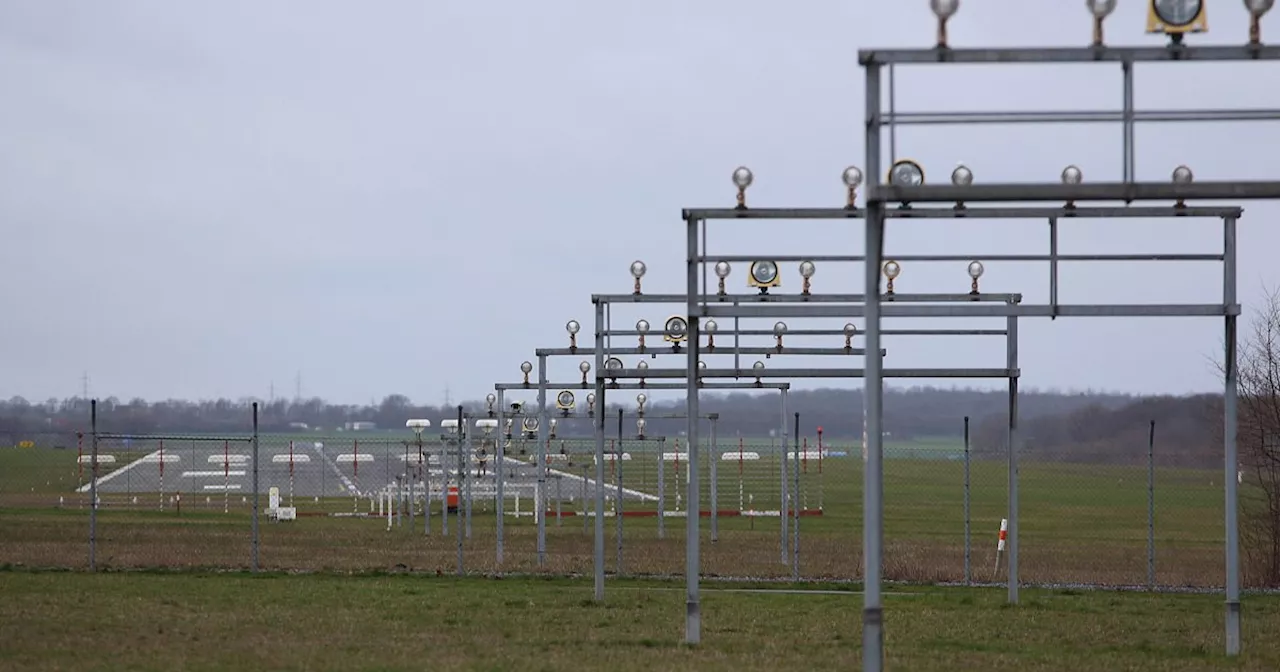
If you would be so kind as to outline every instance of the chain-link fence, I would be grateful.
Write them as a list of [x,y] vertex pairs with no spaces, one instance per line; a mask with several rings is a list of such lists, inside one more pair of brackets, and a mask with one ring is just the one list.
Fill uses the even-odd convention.
[[[502,439],[478,431],[460,443],[454,435],[329,435],[134,436],[124,433],[0,434],[0,563],[78,567],[98,567],[253,567],[296,570],[383,570],[590,573],[593,568],[596,494],[604,496],[606,567],[611,574],[682,574],[686,518],[701,518],[703,571],[710,576],[855,579],[861,575],[862,445],[815,434],[781,439],[704,438],[697,470],[702,501],[688,502],[689,452],[681,437],[609,438],[598,478],[594,439],[564,436],[547,441],[545,469],[538,468],[536,440]],[[1026,583],[1210,588],[1221,584],[1222,456],[1163,444],[1159,427],[1148,423],[1124,434],[1137,444],[1124,450],[1078,442],[1065,454],[1029,436],[1019,453],[1020,580]],[[974,430],[973,440],[885,437],[885,577],[892,580],[989,583],[1006,581],[1008,559],[999,538],[1009,511],[1010,468],[1007,441]],[[1243,501],[1254,487],[1243,468],[1238,476]]]

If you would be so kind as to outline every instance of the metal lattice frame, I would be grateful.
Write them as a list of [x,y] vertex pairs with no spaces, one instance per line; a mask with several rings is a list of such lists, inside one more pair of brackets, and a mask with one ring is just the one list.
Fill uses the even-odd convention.
[[[1050,221],[1049,255],[1018,255],[1049,263],[1051,303],[1043,305],[1021,304],[1021,295],[963,295],[959,298],[927,294],[883,294],[879,293],[883,225],[890,212],[921,219],[952,219],[973,217],[969,208],[919,208],[887,210],[883,201],[863,211],[856,209],[685,209],[688,245],[688,306],[690,339],[697,338],[700,317],[797,318],[847,316],[864,317],[865,349],[880,352],[880,317],[1007,317],[1010,330],[1016,330],[1015,317],[1106,316],[1226,316],[1231,323],[1228,342],[1234,344],[1234,317],[1240,313],[1235,300],[1235,224],[1241,212],[1239,207],[1196,208],[1194,216],[1221,218],[1225,241],[1221,254],[1194,255],[1197,260],[1221,260],[1224,271],[1224,301],[1218,304],[1175,304],[1129,305],[1105,304],[1062,305],[1057,302],[1058,263],[1066,260],[1057,252],[1056,231],[1059,218],[1080,217],[1079,208],[1035,208],[982,208],[984,219],[1044,218]],[[866,272],[866,286],[877,291],[839,297],[847,301],[861,301],[861,305],[796,299],[814,297],[777,297],[750,305],[724,305],[706,291],[705,265],[725,258],[704,254],[698,242],[705,239],[705,223],[709,220],[768,219],[857,219],[861,214],[867,218],[868,253],[860,258],[840,257],[838,261],[862,261]],[[867,357],[865,370],[855,372],[866,379],[865,397],[864,547],[867,606],[864,615],[865,646],[878,647],[882,639],[879,588],[881,582],[883,505],[882,490],[882,413],[883,379],[907,373],[883,368],[882,357]],[[1017,380],[1015,343],[1010,347],[1009,380],[1010,415],[1009,430],[1009,538],[1007,560],[1009,602],[1018,600]],[[1143,216],[1192,217],[1191,208],[1091,208],[1088,213],[1097,218]],[[1075,255],[1069,261],[1127,261],[1134,257],[1150,261],[1186,261],[1180,255]],[[697,585],[690,581],[685,641],[696,642],[699,637]],[[954,255],[917,255],[912,258],[919,261],[954,261]],[[698,285],[698,268],[703,268],[703,286]],[[1234,398],[1227,403],[1234,418]],[[696,407],[696,399],[691,395],[691,408]]]
[[[1157,121],[1168,113],[1143,113],[1136,109],[1133,92],[1133,66],[1137,63],[1196,61],[1237,62],[1280,60],[1280,47],[1257,44],[1214,46],[1187,46],[1180,43],[1161,47],[1122,47],[971,49],[932,48],[928,49],[859,50],[859,62],[865,73],[865,154],[867,218],[865,230],[867,287],[878,287],[888,204],[896,202],[931,203],[963,201],[971,203],[994,202],[1156,201],[1280,199],[1280,180],[1257,181],[1227,180],[1184,184],[1136,182],[1134,128],[1138,121]],[[1071,184],[1011,184],[893,186],[881,184],[882,127],[901,120],[886,118],[881,99],[882,70],[896,65],[961,63],[993,65],[1006,64],[1099,63],[1120,63],[1124,76],[1122,109],[1124,180],[1118,183]],[[1240,652],[1240,594],[1237,501],[1234,473],[1237,459],[1236,432],[1236,324],[1239,308],[1236,304],[1235,226],[1239,212],[1224,217],[1223,299],[1219,316],[1224,317],[1225,347],[1224,377],[1225,559],[1225,649],[1229,656]],[[880,562],[882,532],[880,438],[875,437],[866,481],[874,490],[866,493],[867,517],[874,523],[864,528],[864,552],[874,561],[876,574],[867,576],[863,618],[864,670],[880,670],[883,664],[883,646]],[[870,292],[866,303],[868,347],[875,347],[879,340],[881,309],[879,292]],[[868,385],[867,422],[878,426],[882,417],[879,361]],[[1202,122],[1249,118],[1242,112],[1199,110],[1178,112],[1180,122]],[[1030,113],[1015,120],[1029,124],[1058,121]],[[1108,316],[1141,316],[1149,314],[1114,306]],[[992,123],[1015,121],[1008,112]],[[1016,585],[1010,584],[1010,601],[1017,601]],[[1258,119],[1275,119],[1277,112],[1269,110]]]
[[[604,412],[593,414],[596,419],[596,484],[595,509],[596,529],[594,553],[597,594],[602,596],[604,577],[604,519],[603,472],[604,450],[603,432]],[[545,401],[545,390],[552,387],[563,389],[581,389],[583,383],[552,383],[545,380],[545,367],[538,383],[500,383],[493,385],[496,392],[495,410],[490,412],[497,420],[499,431],[503,431],[503,421],[508,415],[505,408],[505,392],[518,390],[533,391],[542,388]],[[496,562],[500,567],[504,560],[504,448],[499,441],[495,455],[495,476],[497,480],[496,523]],[[791,386],[789,382],[702,382],[703,389],[722,390],[771,389],[780,391],[785,410],[785,397]],[[658,382],[654,383],[617,383],[609,387],[614,390],[685,390],[685,384],[676,382]],[[538,561],[541,566],[545,561],[545,528],[538,533]],[[545,455],[538,458],[540,482],[545,480]],[[547,423],[542,418],[543,404],[538,412],[540,432]],[[607,408],[602,395],[598,394],[596,402],[601,409]],[[594,351],[577,348],[573,354],[579,355]]]

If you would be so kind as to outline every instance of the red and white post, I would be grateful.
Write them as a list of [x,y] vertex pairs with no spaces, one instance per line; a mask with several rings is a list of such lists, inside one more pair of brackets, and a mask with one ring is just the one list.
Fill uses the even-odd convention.
[[1007,537],[1008,523],[1008,519],[1002,519],[999,531],[995,567],[993,573],[993,580],[998,573],[1000,563],[1000,559],[1005,550]]

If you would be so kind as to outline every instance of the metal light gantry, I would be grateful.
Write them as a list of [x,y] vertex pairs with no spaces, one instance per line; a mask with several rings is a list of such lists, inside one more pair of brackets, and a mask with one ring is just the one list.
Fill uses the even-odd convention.
[[[603,599],[605,559],[604,548],[604,497],[603,493],[604,469],[603,431],[604,413],[595,414],[599,421],[595,423],[596,441],[595,461],[596,465],[595,532],[594,564],[596,600]],[[497,483],[496,561],[499,566],[504,562],[504,532],[503,527],[504,505],[504,448],[499,440],[495,458],[495,476]],[[497,419],[499,431],[503,431],[506,412],[504,404],[506,391],[526,391],[537,390],[538,386],[527,381],[518,383],[498,383],[493,386],[496,393],[495,407],[490,416]],[[725,390],[772,389],[785,395],[792,385],[786,382],[701,382],[702,389]],[[642,385],[635,383],[619,383],[608,388],[614,390],[686,390],[686,384],[675,382],[655,382]],[[582,389],[582,382],[572,383],[544,383],[544,388],[571,389]],[[545,561],[545,536],[539,543],[539,565]],[[602,409],[607,408],[602,395],[597,394],[596,404]],[[545,465],[545,457],[538,461]],[[527,417],[531,414],[520,414]]]
[[[916,295],[869,293],[841,298],[862,301],[861,305],[842,305],[812,301],[813,297],[781,295],[749,305],[723,305],[704,285],[698,286],[699,269],[727,257],[704,254],[700,246],[707,220],[774,219],[808,220],[869,218],[871,211],[854,208],[772,209],[685,209],[688,258],[687,288],[690,338],[695,338],[701,317],[801,318],[806,317],[863,317],[866,350],[880,351],[880,317],[1006,317],[1010,328],[1016,330],[1015,317],[1100,316],[1233,316],[1239,313],[1234,294],[1235,254],[1235,224],[1242,211],[1237,207],[1197,208],[1184,207],[1102,208],[1059,207],[886,209],[879,204],[880,229],[886,219],[1044,219],[1050,222],[1050,252],[1043,255],[1017,255],[1017,261],[1047,261],[1050,275],[1050,304],[1023,305],[1021,295]],[[1065,305],[1057,303],[1058,263],[1066,261],[1223,261],[1224,270],[1224,303],[1216,304],[1117,305],[1113,304]],[[1057,225],[1066,218],[1081,219],[1085,214],[1094,218],[1175,217],[1210,217],[1222,219],[1225,246],[1220,254],[1184,255],[1060,255],[1056,247]],[[866,357],[866,370],[850,372],[865,377],[866,463],[864,474],[864,552],[867,609],[864,613],[864,634],[869,632],[866,646],[877,647],[882,640],[879,589],[881,578],[883,501],[882,496],[882,410],[883,378],[899,376],[899,372],[883,368],[882,358]],[[1010,602],[1018,601],[1017,487],[1016,370],[1010,380],[1010,446],[1008,582]],[[869,254],[826,257],[833,261],[863,261],[867,287],[880,288],[882,241],[878,233],[868,245]],[[956,261],[956,255],[914,255],[909,258],[919,261]],[[998,255],[972,255],[961,259],[1004,260]],[[690,624],[686,633],[686,641],[696,641],[698,634]],[[757,258],[775,261],[775,257],[765,254]],[[867,231],[880,230],[868,221]],[[1016,358],[1016,343],[1010,352]],[[869,664],[879,666],[878,657]]]
[[[892,203],[969,203],[1141,201],[1235,200],[1280,200],[1280,180],[1233,180],[1161,183],[1136,181],[1135,124],[1140,121],[1161,121],[1176,115],[1179,122],[1276,119],[1278,111],[1189,110],[1172,113],[1139,111],[1134,100],[1133,70],[1135,63],[1280,61],[1280,47],[1260,44],[1256,39],[1244,45],[1188,46],[1179,42],[1162,47],[1110,47],[1096,40],[1093,46],[1052,48],[951,48],[945,45],[924,49],[860,49],[859,62],[864,69],[866,205],[865,247],[867,287],[879,287],[878,267],[882,260],[885,223]],[[883,127],[903,120],[887,116],[882,104],[882,70],[899,65],[943,65],[955,63],[993,65],[1013,64],[1120,63],[1124,77],[1121,108],[1123,180],[1117,183],[1030,183],[898,186],[881,184]],[[1236,473],[1237,304],[1235,244],[1236,224],[1241,212],[1237,211],[1224,217],[1223,299],[1220,306],[1206,307],[1203,312],[1181,311],[1160,312],[1161,306],[1096,306],[1088,314],[1103,316],[1199,315],[1224,317],[1224,356],[1225,650],[1230,657],[1240,653],[1240,592]],[[883,625],[879,567],[882,549],[881,464],[882,439],[874,435],[866,478],[869,487],[864,514],[873,524],[864,528],[864,553],[874,558],[876,574],[866,576],[863,621],[863,663],[866,670],[880,670],[883,665]],[[882,410],[881,362],[872,357],[873,375],[868,383],[867,422],[879,426]],[[869,292],[866,304],[868,347],[878,345],[881,313],[879,291]],[[1052,112],[1003,112],[990,123],[1060,123]],[[1010,586],[1010,601],[1017,601],[1016,586]],[[934,114],[961,119],[953,112],[940,111]]]
[[[640,274],[636,276],[636,289],[632,295],[593,295],[595,307],[596,398],[598,402],[604,398],[604,378],[685,378],[687,415],[695,418],[698,412],[698,392],[704,378],[803,378],[864,377],[864,369],[776,369],[767,373],[741,369],[700,369],[701,336],[697,318],[710,315],[713,307],[723,317],[779,317],[816,314],[829,317],[855,316],[863,296],[856,294],[813,294],[807,291],[799,296],[773,294],[729,295],[721,289],[713,296],[706,292],[705,258],[700,255],[697,220],[687,220],[688,260],[687,293],[683,295],[643,295],[640,284]],[[605,307],[614,303],[671,303],[683,300],[687,309],[687,336],[683,346],[687,362],[685,370],[630,369],[602,371],[606,336],[612,333],[605,323]],[[686,534],[686,643],[698,643],[701,635],[699,586],[700,561],[699,532],[700,521],[695,517],[688,517]],[[1006,332],[1011,351],[1005,369],[900,369],[889,373],[902,377],[926,377],[1005,378],[1010,380],[1011,410],[1016,396],[1016,315],[1008,314]],[[978,303],[1001,302],[1015,306],[1022,299],[1019,294],[983,294],[975,292],[964,294],[897,294],[891,298],[900,303]],[[696,472],[697,422],[690,422],[687,432],[690,449],[690,468]],[[688,500],[699,501],[697,474],[690,475]],[[868,344],[865,349],[881,354],[866,360],[879,362],[885,353],[877,341],[874,346]],[[698,268],[703,267],[703,292],[698,294]],[[597,584],[596,600],[603,599],[603,577]],[[603,424],[597,424],[597,442],[603,446]],[[736,213],[751,212],[742,207],[730,211]],[[1010,427],[1014,426],[1015,413],[1011,413]],[[783,516],[783,540],[787,516]],[[1011,462],[1011,474],[1016,470],[1016,463]],[[1016,492],[1011,492],[1011,501],[1016,501]],[[783,431],[784,447],[787,432]]]

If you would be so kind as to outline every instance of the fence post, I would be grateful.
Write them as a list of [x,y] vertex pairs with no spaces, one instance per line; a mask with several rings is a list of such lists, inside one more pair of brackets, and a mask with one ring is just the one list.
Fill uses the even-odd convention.
[[711,541],[714,543],[718,541],[718,468],[719,454],[717,442],[717,434],[718,414],[711,414],[710,425],[709,477],[710,481],[710,511]]
[[97,493],[98,467],[98,442],[97,419],[97,402],[94,398],[90,401],[91,409],[91,464],[89,536],[89,571],[96,571],[96,514],[98,506]]
[[964,447],[963,460],[964,472],[963,495],[964,523],[964,580],[966,585],[971,584],[972,580],[971,559],[971,501],[970,470],[971,466],[970,435],[970,417],[964,416]]
[[657,504],[658,512],[657,522],[659,539],[665,538],[665,437],[659,439],[657,455],[658,461],[657,486],[658,490],[658,500]]
[[[456,507],[457,513],[456,527],[457,543],[457,574],[461,577],[464,573],[464,549],[463,545],[464,533],[463,508],[461,501]],[[462,483],[464,464],[462,438],[461,433],[457,440],[458,460],[458,473],[459,487]],[[466,431],[464,421],[464,407],[460,404],[457,408],[458,428],[459,433]],[[447,518],[447,491],[446,493],[446,520]]]
[[[409,530],[411,531],[415,528],[416,524],[414,505],[415,503],[415,474],[411,466],[409,456],[409,442],[403,442],[404,450],[404,455],[403,459],[405,480],[409,488],[409,500],[408,504],[409,522]],[[388,453],[387,458],[388,470],[390,463],[390,454],[391,447],[389,444],[386,448]]]
[[1154,466],[1154,443],[1155,421],[1151,420],[1149,428],[1147,463],[1148,470],[1147,487],[1148,502],[1147,539],[1147,584],[1149,589],[1154,589],[1156,581],[1155,572],[1154,510],[1154,489],[1155,485]]
[[799,412],[794,412],[794,429],[795,439],[793,449],[795,453],[795,459],[792,468],[794,472],[794,485],[791,506],[794,513],[792,551],[792,581],[799,581],[799,552],[800,530],[800,484],[801,472],[800,465],[801,461],[799,428],[800,416]]
[[614,451],[614,469],[616,498],[615,517],[615,547],[615,571],[618,576],[622,576],[623,568],[623,550],[624,528],[623,501],[622,497],[623,489],[622,463],[623,441],[623,422],[624,410],[620,407],[618,411],[618,436]]
[[253,509],[252,528],[252,558],[251,571],[256,573],[259,569],[259,551],[260,547],[259,530],[259,513],[260,509],[259,486],[259,414],[258,402],[254,401],[252,405],[253,423],[252,450]]

